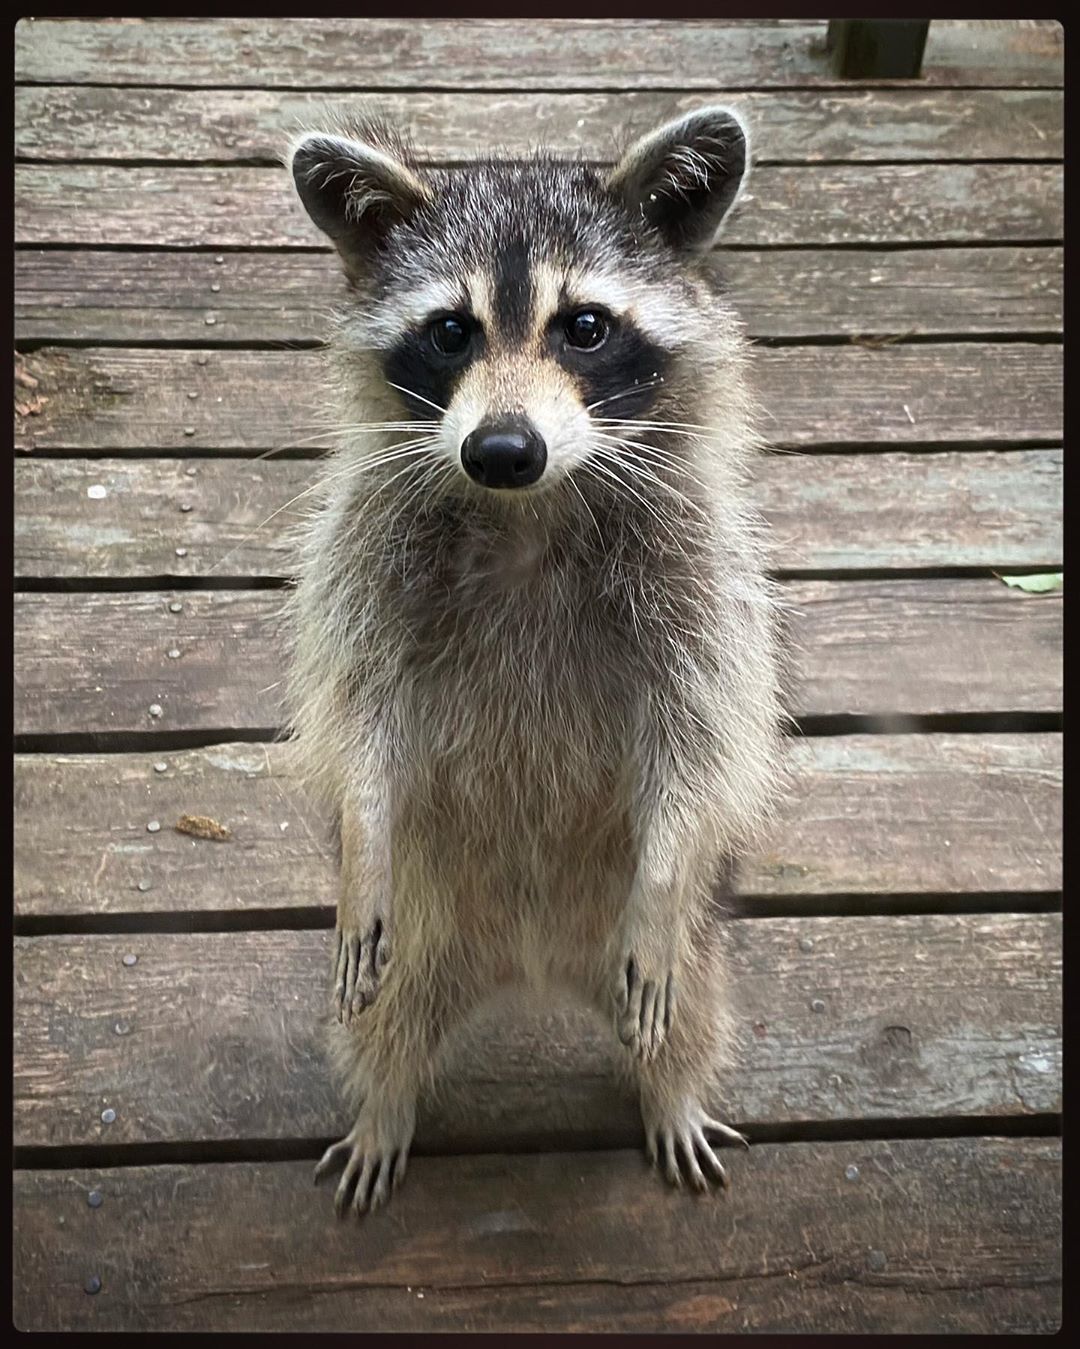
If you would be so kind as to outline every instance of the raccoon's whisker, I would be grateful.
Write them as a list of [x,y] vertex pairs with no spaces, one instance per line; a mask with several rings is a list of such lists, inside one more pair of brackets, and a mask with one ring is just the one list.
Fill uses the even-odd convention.
[[596,518],[585,496],[582,492],[572,473],[567,475],[567,480],[569,484],[574,490],[591,519],[599,542],[603,546],[604,539]]
[[628,471],[636,473],[644,480],[650,481],[676,499],[681,501],[695,511],[700,510],[700,503],[664,474],[678,474],[681,479],[694,485],[704,491],[708,490],[706,484],[701,480],[685,472],[682,466],[663,461],[651,461],[648,457],[634,456],[628,464]]
[[388,386],[411,397],[415,398],[420,402],[424,403],[444,415],[448,412],[447,408],[435,403],[411,390],[387,380]]
[[681,470],[690,468],[691,464],[683,455],[670,448],[634,439],[628,434],[618,434],[613,430],[598,430],[593,433],[599,438],[607,442],[635,448],[656,457],[660,461],[664,461]]
[[[372,502],[386,489],[403,479],[407,481],[410,475],[418,474],[425,465],[412,462],[399,469],[377,487],[375,491],[367,501]],[[388,537],[392,532],[394,523],[408,504],[408,493],[402,493],[402,504],[387,522],[386,531]]]
[[330,427],[333,434],[340,435],[346,435],[358,432],[376,432],[394,430],[419,430],[434,431],[439,427],[440,423],[436,421],[419,420],[415,421],[398,421],[347,423],[333,422]]
[[[695,432],[708,432],[713,429],[705,425],[693,423],[620,418],[594,418],[595,423],[602,426],[621,426],[636,430],[656,430],[684,432],[688,434]],[[694,434],[695,439],[702,438]]]
[[586,411],[591,412],[621,398],[648,388],[657,387],[664,382],[662,377],[657,376],[649,380],[635,382],[616,393],[586,405]]
[[626,462],[594,443],[592,447],[593,453],[582,467],[592,467],[601,472],[622,491],[626,492],[637,501],[646,510],[669,537],[675,538],[668,523],[646,496],[636,490],[630,483],[613,471],[610,465],[614,464],[623,470],[627,468]]
[[435,438],[429,437],[390,448],[383,452],[369,456],[357,457],[350,466],[358,471],[368,472],[403,458],[413,457],[424,452],[437,442]]
[[411,458],[419,455],[433,442],[419,441],[408,446],[396,447],[404,453],[388,455],[380,459],[355,461],[330,474],[323,476],[285,503],[274,510],[249,532],[222,558],[207,570],[206,575],[211,575],[228,561],[257,534],[279,515],[309,495],[359,470],[373,468],[400,458]]
[[[654,501],[634,486],[634,482],[648,483],[648,477],[629,468],[625,460],[617,456],[610,456],[605,463],[602,453],[597,453],[593,459],[593,464],[610,481],[616,484],[619,493],[625,494],[637,501],[659,528],[660,532],[670,543],[677,554],[688,557],[685,539],[676,529],[673,524],[657,507]],[[614,471],[610,465],[615,465],[619,471]]]
[[639,451],[647,461],[669,469],[683,477],[704,487],[703,483],[691,471],[686,461],[670,452],[651,445],[606,433],[597,433],[597,438],[608,444],[623,448],[632,448]]
[[[637,442],[610,437],[596,437],[609,448],[634,449],[640,451],[645,458],[647,464],[651,462],[655,467],[664,468],[675,472],[705,490],[705,484],[688,470],[678,459],[658,457],[650,460],[654,448]],[[684,502],[696,511],[700,511],[700,506],[672,483],[665,480],[642,464],[640,457],[631,455],[620,460],[630,473],[638,472],[640,476],[654,482]]]

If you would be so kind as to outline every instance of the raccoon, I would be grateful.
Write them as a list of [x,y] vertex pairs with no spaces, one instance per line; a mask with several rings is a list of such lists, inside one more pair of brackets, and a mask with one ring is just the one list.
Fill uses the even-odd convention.
[[291,598],[293,743],[312,785],[340,825],[341,869],[331,986],[330,1055],[357,1112],[354,1128],[321,1158],[316,1179],[345,1162],[334,1205],[360,1214],[385,1202],[404,1174],[420,1094],[432,1088],[455,1029],[503,985],[571,989],[611,1021],[640,1100],[648,1155],[670,1182],[705,1189],[728,1183],[719,1145],[747,1140],[716,1117],[731,1040],[724,925],[715,912],[715,882],[770,816],[781,779],[781,721],[774,591],[766,577],[763,529],[749,499],[748,474],[758,443],[742,326],[700,261],[736,198],[748,167],[748,130],[732,110],[708,106],[662,126],[633,145],[612,172],[542,153],[440,170],[422,165],[399,134],[375,120],[304,133],[287,156],[299,200],[340,254],[351,291],[328,348],[335,444],[300,544],[298,587]]

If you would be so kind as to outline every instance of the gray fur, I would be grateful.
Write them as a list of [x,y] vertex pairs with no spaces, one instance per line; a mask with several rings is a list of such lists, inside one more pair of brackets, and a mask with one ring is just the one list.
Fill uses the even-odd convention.
[[[741,324],[699,270],[592,168],[539,156],[518,163],[484,162],[448,173],[410,167],[430,195],[374,249],[337,238],[354,289],[331,343],[328,384],[339,433],[312,518],[300,539],[300,585],[291,600],[293,744],[313,787],[343,824],[332,1055],[358,1113],[356,1128],[323,1161],[348,1157],[337,1205],[362,1210],[383,1201],[404,1170],[418,1093],[430,1088],[452,1030],[502,984],[572,988],[609,1019],[640,1089],[649,1147],[671,1180],[701,1185],[724,1178],[710,1135],[730,1042],[724,931],[711,900],[717,877],[769,821],[781,779],[775,600],[747,478],[758,443]],[[552,417],[553,468],[537,490],[496,494],[474,486],[455,463],[465,413],[430,413],[419,443],[379,462],[414,431],[368,429],[408,417],[384,373],[381,357],[417,296],[497,273],[497,258],[513,243],[530,265],[618,278],[642,322],[663,337],[664,375],[634,426],[602,426],[579,404]],[[570,407],[567,378],[539,349],[494,351],[475,377],[476,399]],[[378,128],[346,131],[361,144],[398,145]]]

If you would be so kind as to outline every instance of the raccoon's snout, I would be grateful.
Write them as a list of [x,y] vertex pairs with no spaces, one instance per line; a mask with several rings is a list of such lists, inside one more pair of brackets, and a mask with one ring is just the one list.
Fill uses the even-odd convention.
[[547,452],[545,442],[529,422],[518,419],[477,427],[466,437],[461,448],[461,460],[466,473],[478,484],[492,489],[514,489],[531,485],[539,480],[546,466]]

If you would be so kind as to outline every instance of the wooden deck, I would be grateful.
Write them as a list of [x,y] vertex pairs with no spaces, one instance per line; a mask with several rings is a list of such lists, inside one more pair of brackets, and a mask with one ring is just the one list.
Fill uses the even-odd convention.
[[[830,76],[820,23],[41,19],[17,26],[16,458],[15,1323],[30,1329],[1050,1331],[1060,1323],[1060,596],[1008,588],[997,576],[1061,568],[1062,30],[1049,22],[933,22],[921,80],[870,87]],[[311,381],[338,273],[274,163],[284,130],[321,103],[374,103],[408,122],[432,160],[454,162],[500,138],[611,160],[617,135],[716,97],[741,101],[757,126],[758,167],[716,258],[758,343],[757,378],[777,448],[760,473],[798,649],[793,799],[771,844],[739,877],[746,915],[735,922],[741,1046],[726,1105],[755,1147],[732,1161],[733,1189],[708,1199],[668,1192],[644,1164],[636,1108],[615,1083],[610,1032],[577,1010],[490,1009],[422,1123],[408,1181],[389,1211],[340,1225],[311,1165],[347,1124],[319,1050],[333,914],[333,850],[280,758],[278,606],[290,566],[280,540],[321,449]],[[193,839],[173,829],[182,813],[211,815],[233,829],[228,844]]]

